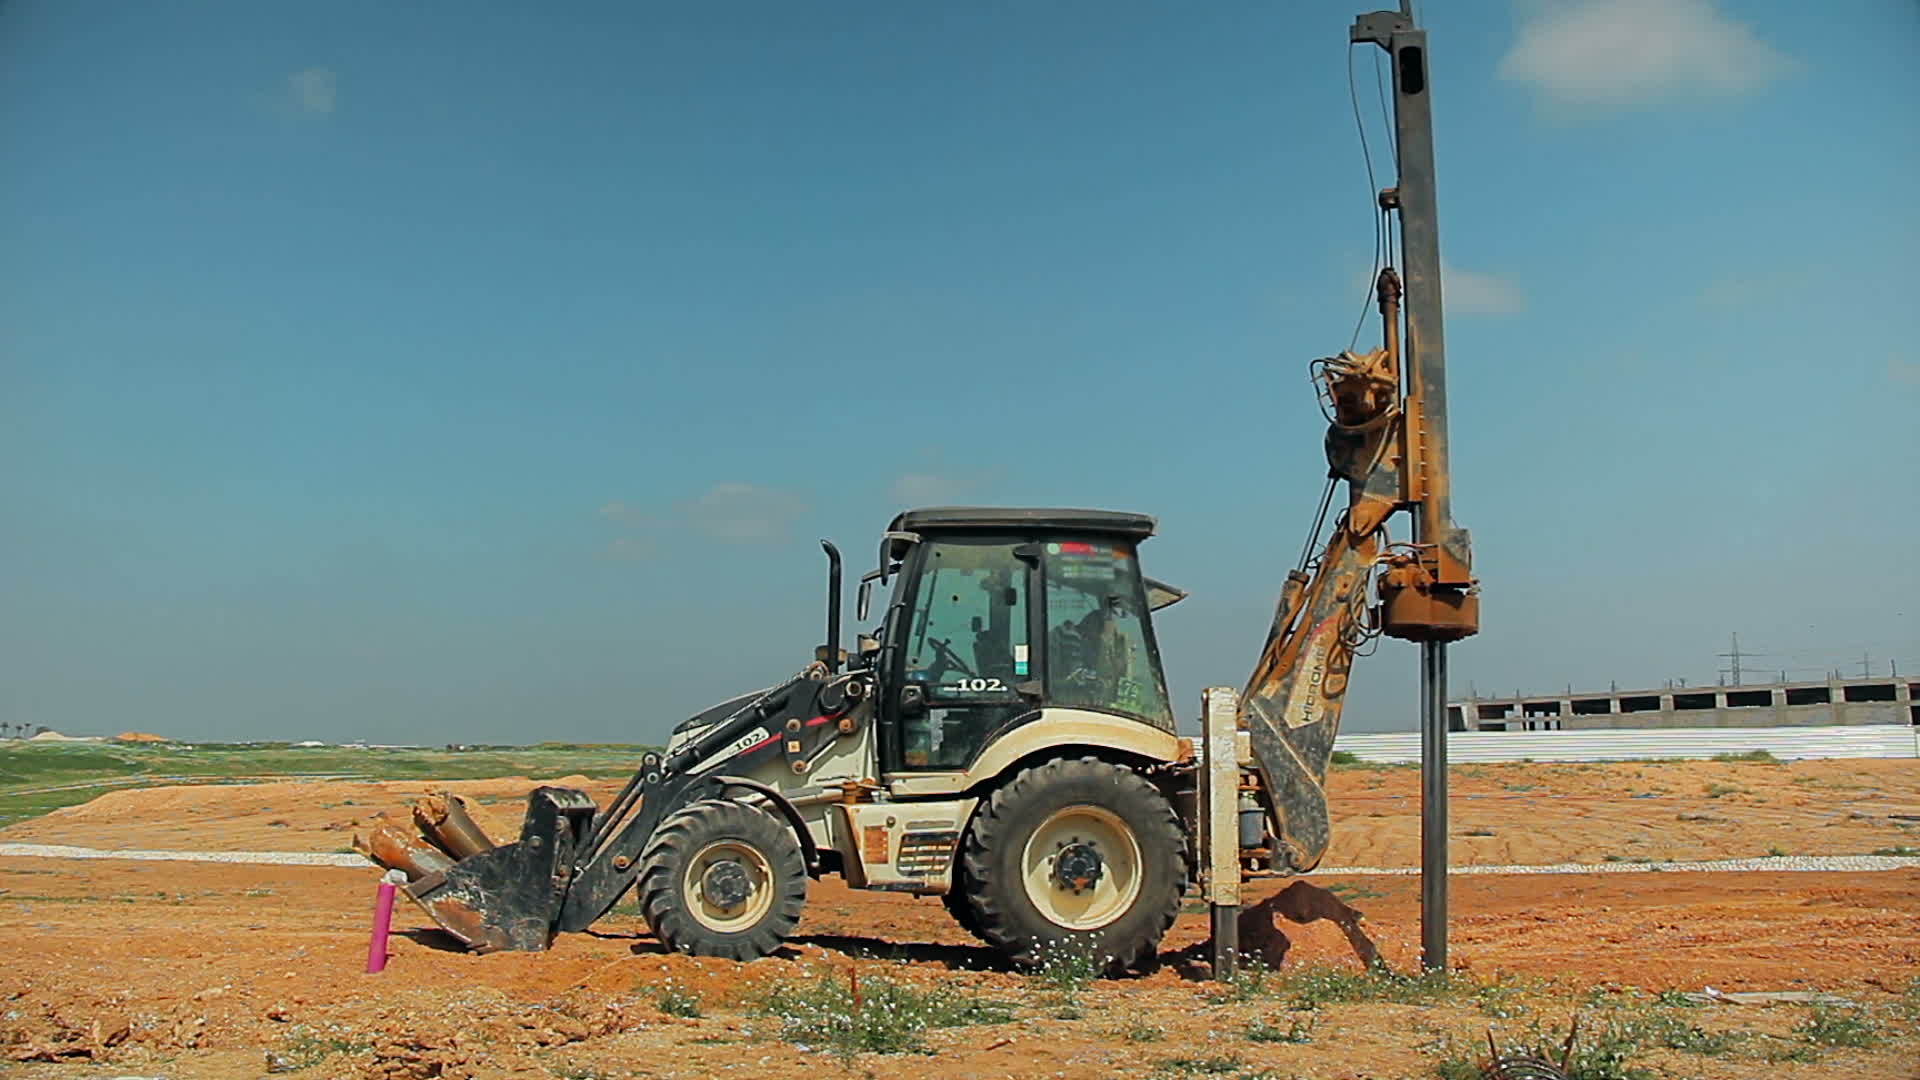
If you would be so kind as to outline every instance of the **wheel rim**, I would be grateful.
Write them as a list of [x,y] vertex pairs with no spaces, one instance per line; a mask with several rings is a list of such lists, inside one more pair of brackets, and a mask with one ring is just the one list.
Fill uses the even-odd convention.
[[[688,913],[706,928],[721,933],[734,933],[749,929],[761,920],[771,908],[774,894],[772,866],[765,856],[749,844],[735,840],[720,840],[704,846],[688,863],[681,883]],[[709,896],[709,881],[738,879],[734,871],[724,864],[730,864],[745,874],[747,894],[740,902],[728,904],[724,896]]]
[[[1068,930],[1095,930],[1114,922],[1129,910],[1140,893],[1142,856],[1132,829],[1114,812],[1098,806],[1080,805],[1061,808],[1043,821],[1034,831],[1024,848],[1021,866],[1026,896],[1043,917]],[[1070,870],[1073,881],[1063,880],[1062,870]]]

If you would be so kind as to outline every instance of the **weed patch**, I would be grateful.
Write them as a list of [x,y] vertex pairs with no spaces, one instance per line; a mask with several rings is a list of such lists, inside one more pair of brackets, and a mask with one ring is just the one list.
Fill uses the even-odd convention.
[[688,1019],[700,1018],[703,1014],[701,997],[669,979],[655,992],[654,1001],[656,1006],[664,1015]]
[[1861,1011],[1844,1012],[1832,1008],[1816,1006],[1810,1018],[1795,1030],[1814,1044],[1830,1047],[1870,1048],[1879,1044],[1881,1040],[1879,1025]]
[[1089,985],[1100,978],[1112,962],[1112,958],[1097,954],[1089,938],[1076,936],[1044,944],[1040,948],[1040,962],[1032,977],[1067,1000],[1072,1000]]
[[1365,886],[1348,882],[1336,882],[1326,887],[1328,892],[1345,901],[1359,900],[1379,898],[1386,894]]
[[1244,1034],[1248,1040],[1259,1043],[1273,1043],[1304,1044],[1312,1042],[1312,1032],[1316,1021],[1312,1014],[1290,1017],[1285,1025],[1265,1019],[1256,1019],[1245,1029]]
[[1290,996],[1290,1009],[1311,1010],[1330,1004],[1365,1002],[1380,1002],[1404,1004],[1432,1004],[1461,997],[1473,990],[1469,984],[1452,979],[1442,970],[1413,975],[1403,975],[1384,970],[1363,972],[1334,968],[1309,969],[1274,980],[1274,992]]
[[308,1031],[297,1031],[288,1038],[280,1057],[284,1059],[286,1071],[297,1071],[312,1068],[331,1056],[337,1054],[359,1054],[371,1049],[371,1044],[339,1037],[321,1036]]
[[1180,1057],[1165,1059],[1160,1064],[1160,1069],[1164,1072],[1182,1075],[1214,1075],[1238,1072],[1246,1063],[1237,1055],[1211,1055],[1202,1057]]
[[755,1004],[755,1012],[779,1020],[781,1038],[793,1043],[828,1048],[846,1058],[861,1052],[887,1053],[924,1052],[924,1033],[931,1029],[1007,1023],[1013,1019],[1012,1007],[974,992],[939,986],[926,991],[884,976],[862,977],[857,974],[826,971],[811,979],[777,982]]

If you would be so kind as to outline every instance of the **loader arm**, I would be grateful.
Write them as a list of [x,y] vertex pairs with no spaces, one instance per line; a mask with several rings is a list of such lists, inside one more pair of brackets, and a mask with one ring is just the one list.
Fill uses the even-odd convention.
[[[1325,782],[1356,652],[1379,633],[1414,640],[1454,640],[1478,630],[1478,600],[1468,566],[1466,531],[1450,528],[1431,544],[1390,544],[1384,529],[1395,512],[1416,507],[1426,493],[1447,490],[1446,477],[1434,475],[1416,419],[1424,414],[1421,393],[1403,378],[1400,341],[1400,280],[1388,267],[1375,284],[1387,342],[1380,350],[1316,361],[1313,368],[1330,416],[1325,442],[1330,488],[1343,484],[1347,500],[1324,547],[1289,574],[1264,648],[1240,700],[1239,727],[1247,732],[1276,841],[1277,869],[1302,874],[1318,865],[1331,839]],[[1317,520],[1307,548],[1311,552],[1322,526]]]
[[[459,940],[479,952],[545,949],[555,933],[585,929],[615,905],[642,870],[642,853],[661,820],[697,797],[719,797],[736,788],[771,801],[773,810],[791,819],[804,843],[809,869],[816,869],[817,852],[777,791],[727,774],[727,767],[746,755],[778,752],[782,723],[794,710],[815,709],[827,667],[817,662],[777,686],[746,699],[744,705],[666,755],[649,754],[613,802],[600,809],[582,791],[542,786],[531,793],[520,840],[463,858],[445,869],[432,868],[406,885],[405,893]],[[842,708],[853,699],[842,693]]]

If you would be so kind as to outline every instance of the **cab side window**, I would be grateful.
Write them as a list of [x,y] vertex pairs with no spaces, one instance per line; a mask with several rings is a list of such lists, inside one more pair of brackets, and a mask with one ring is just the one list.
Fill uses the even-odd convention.
[[1047,545],[1045,596],[1048,656],[1049,699],[1052,704],[1131,715],[1171,731],[1172,715],[1147,628],[1145,593],[1130,547],[1107,543],[1064,542]]

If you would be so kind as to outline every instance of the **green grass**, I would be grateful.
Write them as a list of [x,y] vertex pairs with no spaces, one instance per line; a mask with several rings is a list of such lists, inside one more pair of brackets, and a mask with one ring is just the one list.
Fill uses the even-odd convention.
[[654,1000],[656,1007],[663,1013],[669,1016],[688,1019],[700,1018],[703,1014],[702,1001],[698,995],[676,984],[673,980],[669,979],[655,991]]
[[1331,755],[1329,761],[1332,766],[1357,766],[1365,763],[1355,752],[1342,750],[1334,750]]
[[1712,783],[1706,786],[1704,790],[1705,795],[1710,798],[1720,798],[1730,794],[1746,794],[1746,789],[1731,785]]
[[1511,1019],[1527,1015],[1529,1008],[1521,998],[1529,987],[1511,983],[1494,983],[1479,987],[1473,995],[1480,1010],[1485,1016],[1495,1019]]
[[317,1035],[303,1029],[298,1029],[289,1036],[280,1056],[286,1060],[286,1071],[304,1070],[314,1067],[333,1054],[358,1054],[371,1049],[371,1043],[336,1037],[328,1037]]
[[1718,754],[1713,756],[1711,760],[1719,762],[1747,762],[1781,764],[1780,760],[1768,751],[1764,749],[1757,749],[1744,752]]
[[1879,1044],[1881,1037],[1879,1025],[1861,1011],[1846,1012],[1826,1007],[1815,1007],[1809,1019],[1795,1031],[1819,1046],[1836,1047],[1870,1048]]
[[1879,856],[1913,857],[1920,856],[1920,847],[1916,847],[1904,845],[1877,849],[1870,853]]
[[1202,1057],[1178,1057],[1166,1059],[1159,1063],[1161,1071],[1180,1075],[1215,1075],[1237,1073],[1245,1066],[1244,1060],[1237,1055],[1210,1055]]
[[1040,963],[1031,976],[1034,980],[1053,991],[1067,1004],[1071,1004],[1083,989],[1103,976],[1112,958],[1098,955],[1087,937],[1073,936],[1040,945]]
[[1383,970],[1364,972],[1341,968],[1310,968],[1268,979],[1272,994],[1290,998],[1289,1007],[1296,1010],[1312,1010],[1331,1004],[1374,1002],[1405,1004],[1432,1004],[1459,998],[1475,992],[1476,987],[1469,982],[1451,979],[1444,970],[1414,975],[1403,975]]
[[1316,1019],[1310,1014],[1290,1018],[1285,1025],[1262,1018],[1254,1020],[1242,1033],[1252,1042],[1269,1043],[1307,1044],[1311,1042]]
[[650,746],[544,744],[526,747],[487,747],[461,751],[413,749],[296,748],[283,743],[235,744],[44,744],[13,742],[0,745],[0,827],[93,799],[104,791],[161,784],[234,782],[241,779],[270,779],[320,775],[342,775],[368,779],[477,779],[517,775],[552,777],[577,773],[601,778],[627,775]]
[[827,971],[809,980],[780,980],[763,993],[754,1007],[758,1014],[779,1020],[781,1037],[789,1042],[833,1050],[845,1059],[862,1052],[885,1053],[925,1052],[924,1033],[931,1029],[1009,1023],[1014,1011],[1008,1004],[947,985],[925,990],[885,976],[861,976],[856,999],[854,981],[846,971]]

